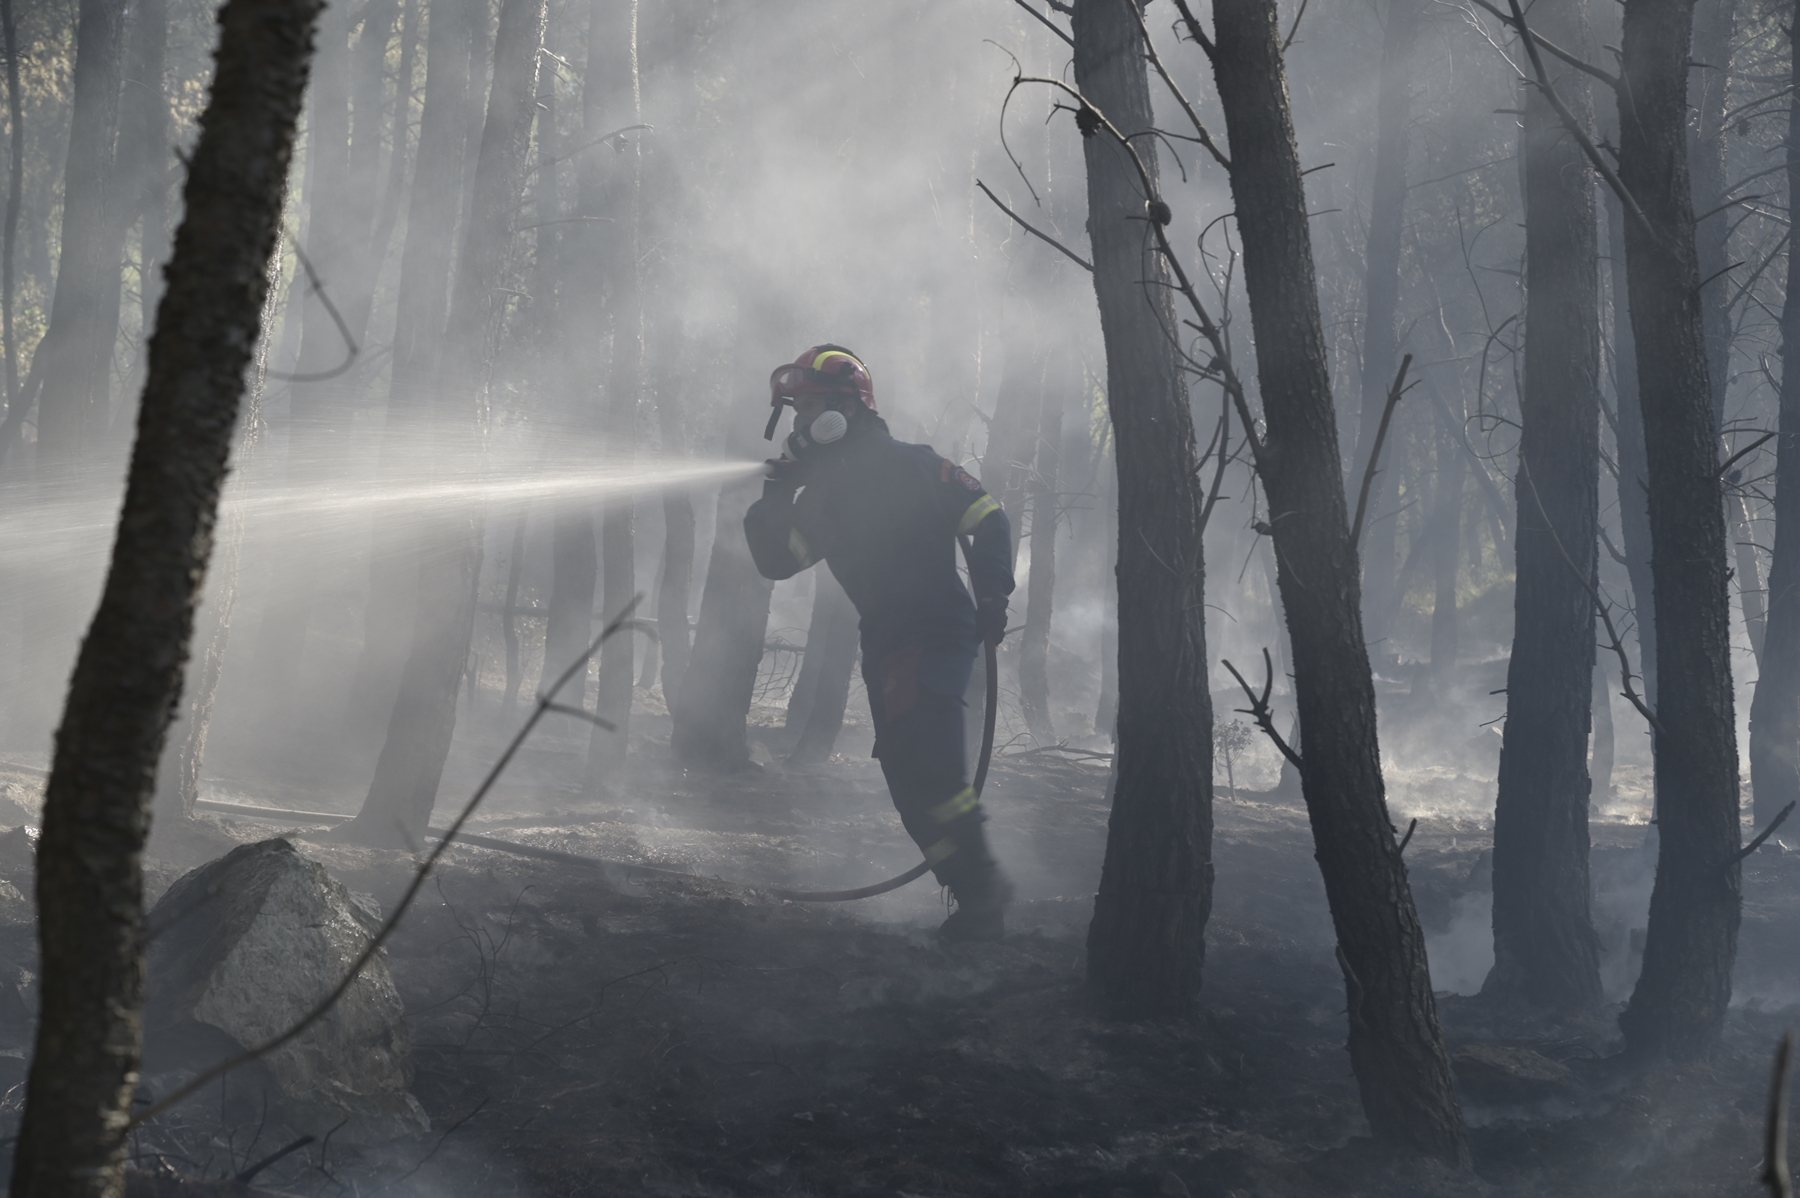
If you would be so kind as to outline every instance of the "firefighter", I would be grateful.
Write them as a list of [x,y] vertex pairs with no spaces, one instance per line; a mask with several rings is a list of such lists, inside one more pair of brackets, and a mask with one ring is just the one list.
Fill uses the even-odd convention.
[[[939,934],[954,941],[999,939],[1011,890],[990,852],[984,828],[986,816],[966,776],[963,699],[982,640],[997,642],[1005,633],[1007,597],[1014,588],[1011,533],[1007,515],[976,479],[929,447],[896,441],[876,408],[871,376],[863,361],[839,345],[815,346],[772,373],[770,437],[784,405],[794,407],[794,427],[782,458],[771,461],[763,495],[744,516],[747,541],[760,573],[771,579],[786,579],[824,560],[859,611],[864,676],[876,733],[875,752],[903,823],[956,903]],[[974,601],[957,573],[957,538],[966,540]]]

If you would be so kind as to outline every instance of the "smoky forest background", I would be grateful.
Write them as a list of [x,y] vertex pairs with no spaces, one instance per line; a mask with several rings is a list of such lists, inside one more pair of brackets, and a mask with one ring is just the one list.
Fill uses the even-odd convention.
[[[1800,193],[1800,18],[1788,0],[784,0],[0,0],[5,186],[0,259],[0,1143],[14,1194],[1202,1195],[1791,1194],[1784,1140],[1800,957],[1800,497],[1800,382],[1783,364],[1800,331],[1790,197]],[[999,943],[939,941],[946,896],[929,882],[851,896],[917,863],[875,763],[854,606],[824,569],[772,584],[752,564],[741,518],[761,487],[769,369],[827,341],[863,358],[890,429],[977,475],[1010,515],[1017,561],[991,757],[980,761],[987,666],[965,702],[994,850],[1017,893]]]

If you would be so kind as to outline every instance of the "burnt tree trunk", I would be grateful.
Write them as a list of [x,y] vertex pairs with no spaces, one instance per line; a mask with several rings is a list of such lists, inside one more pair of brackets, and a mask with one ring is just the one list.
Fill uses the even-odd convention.
[[[1772,553],[1769,577],[1769,598],[1762,661],[1750,711],[1749,749],[1756,823],[1765,827],[1782,808],[1800,799],[1800,269],[1800,257],[1793,254],[1790,241],[1787,286],[1781,325],[1784,367],[1780,387]],[[1800,196],[1800,51],[1796,51],[1791,66],[1796,93],[1791,103],[1786,165],[1790,196]]]
[[[643,336],[639,258],[641,158],[637,131],[623,135],[610,154],[591,152],[583,161],[582,214],[609,217],[610,223],[592,226],[604,242],[612,346],[604,419],[607,455],[617,462],[630,462],[637,448],[637,419],[642,390]],[[589,140],[641,120],[637,0],[593,0],[583,101],[585,131]],[[585,791],[592,797],[618,787],[627,762],[637,637],[615,635],[601,647],[594,712],[613,726],[590,728]],[[602,610],[608,619],[625,609],[635,595],[635,496],[617,491],[604,500],[601,530]]]
[[829,570],[815,571],[816,591],[800,682],[806,686],[802,711],[791,710],[787,728],[797,736],[787,761],[797,765],[815,765],[829,759],[842,726],[859,646],[859,619],[856,609]]
[[1429,383],[1440,402],[1434,405],[1436,475],[1433,502],[1431,544],[1434,566],[1434,602],[1431,628],[1430,667],[1435,692],[1443,696],[1454,679],[1458,650],[1458,582],[1461,559],[1466,458],[1452,414],[1433,383]]
[[1621,548],[1632,594],[1631,614],[1639,650],[1638,668],[1644,701],[1654,710],[1657,696],[1656,625],[1655,592],[1652,578],[1648,486],[1643,414],[1639,400],[1638,365],[1629,299],[1624,228],[1625,213],[1619,198],[1609,189],[1605,190],[1609,245],[1618,458]]
[[[1593,600],[1588,588],[1596,575],[1599,468],[1598,248],[1593,176],[1583,151],[1540,92],[1528,94],[1522,139],[1526,212],[1527,311],[1516,502],[1514,634],[1507,680],[1507,711],[1499,763],[1493,853],[1495,963],[1482,990],[1550,1008],[1593,1011],[1600,1006],[1599,945],[1589,915],[1588,756],[1595,649]],[[1557,0],[1533,8],[1533,28],[1560,45],[1586,55],[1592,42],[1582,0]],[[1584,125],[1592,112],[1587,76],[1557,61],[1551,75],[1557,91]]]
[[[1590,806],[1595,802],[1609,802],[1613,794],[1613,775],[1616,757],[1616,730],[1612,716],[1611,699],[1614,688],[1611,684],[1611,667],[1604,654],[1597,655],[1593,683],[1593,729],[1590,762]],[[1605,634],[1596,620],[1596,638]]]
[[43,1003],[10,1189],[22,1198],[81,1195],[112,1198],[122,1192],[126,1123],[138,1082],[144,976],[142,854],[157,759],[178,696],[247,366],[257,335],[319,3],[308,0],[230,0],[221,11],[217,70],[185,188],[186,216],[179,232],[154,337],[120,522],[102,598],[78,657],[54,753],[37,864]]
[[[1019,670],[1021,703],[1029,732],[1041,744],[1053,744],[1056,736],[1050,706],[1048,659],[1053,609],[1058,494],[1066,370],[1052,377],[1047,369],[1041,399],[1035,458],[1030,475],[1032,517],[1026,619],[1020,642]],[[1052,355],[1049,361],[1067,361],[1067,355]]]
[[[658,624],[661,659],[661,683],[665,704],[672,710],[688,665],[691,650],[689,616],[693,566],[696,552],[696,521],[691,490],[671,486],[662,495],[665,534],[663,568],[657,591],[655,615]],[[687,360],[679,315],[664,319],[664,334],[659,337],[656,382],[656,407],[663,452],[671,458],[690,449],[685,403],[689,374],[677,366]]]
[[1710,397],[1685,132],[1692,9],[1688,0],[1624,0],[1618,174],[1643,214],[1625,221],[1628,281],[1646,447],[1659,683],[1656,703],[1655,772],[1660,837],[1642,970],[1621,1024],[1628,1050],[1639,1056],[1694,1057],[1716,1046],[1728,1006],[1740,913],[1738,758],[1731,682],[1727,553],[1714,414]]
[[23,416],[18,367],[19,352],[15,324],[15,272],[16,246],[22,199],[24,171],[24,130],[16,20],[12,0],[0,0],[0,30],[5,58],[10,145],[8,187],[3,229],[0,233],[0,332],[4,335],[6,401],[8,408],[5,424],[0,427],[0,463],[11,446]]
[[1288,101],[1274,0],[1216,0],[1214,68],[1232,153],[1231,185],[1240,233],[1267,432],[1256,463],[1268,504],[1280,594],[1291,639],[1296,699],[1303,738],[1301,781],[1337,939],[1348,996],[1349,1054],[1375,1141],[1467,1166],[1469,1149],[1436,1014],[1421,928],[1385,800],[1377,733],[1374,685],[1362,629],[1358,560],[1350,534],[1300,169]]
[[[761,483],[726,483],[719,492],[715,533],[704,583],[689,663],[671,707],[673,753],[681,766],[726,772],[744,769],[750,764],[746,719],[764,649],[773,584],[761,576],[751,558],[743,529],[742,515]],[[754,453],[763,443],[737,429],[738,436],[727,438],[727,452]]]
[[[1118,704],[1115,776],[1103,869],[1087,938],[1087,982],[1105,1010],[1129,1018],[1183,1016],[1192,1011],[1201,984],[1205,928],[1212,902],[1212,718],[1203,608],[1204,570],[1197,446],[1185,383],[1169,331],[1176,328],[1167,269],[1145,234],[1146,197],[1124,150],[1108,138],[1086,137],[1084,144],[1094,284],[1106,354],[1106,394],[1115,437],[1118,487]],[[1083,94],[1123,130],[1145,130],[1154,124],[1139,27],[1121,0],[1077,0],[1073,19],[1075,79]],[[1139,150],[1154,182],[1155,145],[1145,140]]]
[[[1378,94],[1374,182],[1365,252],[1365,319],[1361,377],[1361,404],[1355,455],[1351,462],[1350,487],[1360,487],[1398,362],[1397,312],[1412,91],[1417,82],[1410,62],[1422,14],[1420,0],[1388,0]],[[1371,644],[1385,639],[1387,621],[1402,599],[1397,567],[1398,519],[1375,519],[1382,514],[1392,514],[1399,472],[1391,465],[1377,476],[1364,535],[1363,564],[1368,637]],[[1391,436],[1386,451],[1391,462],[1397,462],[1400,446]]]
[[[450,476],[473,471],[480,414],[506,296],[502,285],[535,109],[546,14],[545,0],[504,0],[495,41],[493,79],[477,162],[472,205],[451,299],[432,441],[437,468]],[[455,728],[458,692],[469,662],[483,545],[481,512],[473,506],[436,517],[423,531],[412,644],[382,751],[362,811],[335,835],[381,846],[419,844],[428,824]]]
[[[443,348],[453,256],[444,249],[453,243],[460,216],[460,186],[466,149],[463,116],[469,103],[471,47],[480,41],[485,9],[479,0],[433,0],[428,23],[426,79],[418,146],[399,273],[390,383],[381,455],[381,470],[388,478],[416,468],[418,440],[429,428],[432,390]],[[343,738],[357,759],[374,754],[392,710],[411,637],[419,558],[408,521],[374,516],[369,591],[365,609],[363,650],[347,707]]]
[[71,462],[102,435],[108,413],[112,357],[118,330],[124,224],[114,179],[123,65],[125,5],[122,0],[83,0],[78,9],[72,103],[56,285],[42,351],[48,354],[43,374],[37,446],[38,462],[52,466]]

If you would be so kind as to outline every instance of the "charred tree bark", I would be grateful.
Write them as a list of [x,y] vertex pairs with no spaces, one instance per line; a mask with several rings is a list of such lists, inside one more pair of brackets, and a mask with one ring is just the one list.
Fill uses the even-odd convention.
[[[474,467],[480,414],[506,296],[501,285],[523,183],[525,160],[534,113],[546,17],[546,0],[505,0],[500,12],[491,89],[477,163],[469,226],[460,255],[449,315],[433,440],[437,468],[449,477]],[[341,838],[395,847],[420,843],[430,817],[455,728],[458,692],[469,661],[482,553],[482,520],[478,508],[448,513],[427,527],[422,540],[413,641],[384,745],[362,811],[335,834]]]
[[168,254],[168,193],[173,180],[174,150],[169,130],[170,112],[164,81],[169,23],[167,0],[139,0],[133,8],[122,97],[125,106],[121,121],[121,154],[131,156],[131,173],[123,182],[131,208],[126,221],[136,220],[140,226],[139,293],[142,336],[148,340],[162,292],[161,269]]
[[0,29],[5,57],[10,143],[8,186],[3,229],[0,233],[0,328],[4,338],[7,418],[0,430],[0,463],[13,442],[23,414],[18,369],[19,349],[14,321],[16,244],[22,199],[24,170],[24,132],[16,20],[12,0],[0,0]]
[[1643,413],[1639,399],[1638,364],[1629,299],[1624,228],[1625,211],[1617,195],[1606,189],[1612,312],[1619,479],[1620,522],[1623,557],[1632,592],[1632,613],[1639,650],[1638,670],[1646,703],[1654,711],[1657,701],[1656,616],[1649,514],[1648,482]]
[[[1597,656],[1593,682],[1593,728],[1590,769],[1590,802],[1609,802],[1613,794],[1613,775],[1616,757],[1616,732],[1611,709],[1612,684],[1610,666],[1603,654]],[[1602,634],[1596,622],[1596,638]]]
[[1028,572],[1026,621],[1020,640],[1019,674],[1021,702],[1028,729],[1040,744],[1053,744],[1056,736],[1050,706],[1048,655],[1053,609],[1058,494],[1064,399],[1063,372],[1053,380],[1046,371],[1031,479],[1032,505],[1031,558]]
[[[1600,1006],[1599,947],[1589,914],[1588,756],[1595,649],[1593,600],[1588,588],[1596,574],[1599,468],[1598,248],[1593,176],[1582,149],[1539,91],[1527,95],[1521,151],[1524,163],[1528,303],[1517,480],[1515,628],[1507,680],[1507,713],[1499,764],[1493,854],[1495,963],[1482,991],[1553,1009],[1594,1010]],[[1582,0],[1558,0],[1533,7],[1533,28],[1561,46],[1585,55],[1592,41]],[[1584,125],[1592,112],[1587,76],[1558,62],[1551,75],[1557,91]]]
[[[1117,452],[1119,551],[1116,573],[1119,618],[1116,770],[1104,863],[1088,937],[1087,983],[1107,1011],[1129,1018],[1183,1016],[1192,1011],[1201,982],[1205,928],[1212,902],[1212,718],[1203,609],[1204,571],[1197,444],[1177,350],[1168,269],[1145,235],[1146,196],[1124,150],[1109,139],[1088,136],[1084,143],[1094,284],[1106,353],[1107,397]],[[1073,17],[1075,78],[1082,92],[1123,130],[1145,130],[1154,124],[1139,28],[1121,0],[1077,0]],[[1155,145],[1145,140],[1139,148],[1153,182],[1156,177]]]
[[[545,653],[540,679],[540,688],[555,679],[578,656],[585,652],[593,637],[592,622],[599,567],[594,520],[587,506],[576,503],[558,504],[553,511],[551,536],[552,568],[551,592],[547,603]],[[589,692],[588,671],[582,670],[562,688],[560,702],[586,708]]]
[[[773,585],[756,570],[743,532],[742,514],[761,484],[727,483],[720,490],[715,531],[689,663],[671,707],[673,753],[682,766],[724,772],[745,769],[750,763],[746,719],[764,649]],[[760,443],[741,435],[727,440],[730,448],[753,454]]]
[[[1365,254],[1365,320],[1361,378],[1362,390],[1357,442],[1350,475],[1351,486],[1359,486],[1370,457],[1398,359],[1397,314],[1412,90],[1416,80],[1410,63],[1422,14],[1420,0],[1388,0],[1378,96],[1374,181]],[[1392,511],[1399,471],[1391,466],[1378,475],[1372,491],[1362,559],[1369,643],[1385,639],[1387,622],[1401,601],[1397,555],[1398,519],[1375,519]],[[1399,446],[1390,438],[1387,457],[1397,462]]]
[[[582,213],[609,217],[611,223],[592,227],[604,238],[609,310],[613,334],[604,423],[607,454],[624,462],[635,456],[643,364],[643,318],[640,293],[639,236],[641,163],[636,132],[622,136],[611,155],[589,154],[582,182]],[[621,127],[640,123],[642,113],[638,61],[638,0],[594,0],[583,99],[584,123],[589,140]],[[600,652],[595,712],[613,728],[591,727],[585,788],[591,797],[616,787],[628,757],[636,636],[609,637]],[[609,614],[622,611],[635,595],[635,496],[618,492],[604,500],[601,531],[602,608]]]
[[[673,710],[689,661],[691,648],[689,622],[692,572],[696,551],[696,519],[690,490],[671,486],[662,495],[665,535],[663,569],[657,591],[655,616],[658,624],[661,659],[661,685],[666,706]],[[686,360],[678,315],[665,321],[665,333],[660,339],[656,391],[657,414],[664,453],[673,456],[689,449],[685,397],[687,376],[676,368]]]
[[141,855],[157,759],[179,691],[246,368],[256,337],[319,4],[309,0],[229,0],[222,11],[217,71],[185,189],[186,210],[158,319],[119,528],[102,600],[80,651],[55,749],[37,870],[44,1000],[10,1189],[22,1198],[74,1195],[114,1198],[123,1191],[125,1128],[137,1082],[144,977]]
[[1434,566],[1435,593],[1431,630],[1430,665],[1434,689],[1440,696],[1453,681],[1458,653],[1458,580],[1462,551],[1461,538],[1466,460],[1458,432],[1445,403],[1434,404],[1436,437],[1435,448],[1436,473],[1433,502],[1431,541]]
[[[1756,824],[1766,826],[1785,805],[1800,800],[1800,268],[1800,256],[1794,255],[1790,241],[1787,283],[1781,326],[1784,367],[1780,387],[1772,553],[1769,577],[1769,600],[1761,666],[1750,710],[1749,750]],[[1786,162],[1789,196],[1800,196],[1800,50],[1795,51],[1791,68],[1796,92],[1791,104]]]
[[[485,10],[479,0],[433,0],[428,20],[426,81],[417,155],[400,266],[390,383],[380,467],[389,478],[417,467],[417,442],[429,426],[432,390],[443,348],[453,256],[443,248],[453,244],[460,215],[465,143],[464,115],[469,103],[471,48],[479,41]],[[369,594],[365,609],[363,651],[346,710],[344,738],[357,758],[364,759],[379,747],[379,734],[391,714],[411,636],[419,558],[408,525],[376,515],[373,529]]]
[[1619,176],[1643,214],[1625,221],[1629,290],[1646,442],[1659,675],[1655,767],[1660,837],[1642,971],[1621,1022],[1628,1050],[1639,1056],[1693,1058],[1716,1046],[1728,1005],[1740,912],[1738,759],[1731,682],[1727,553],[1714,415],[1710,397],[1685,133],[1692,7],[1686,0],[1625,0],[1619,118]]
[[1303,738],[1302,786],[1333,920],[1348,994],[1349,1053],[1375,1141],[1467,1167],[1470,1152],[1438,1023],[1421,929],[1385,800],[1377,736],[1374,685],[1362,629],[1358,561],[1349,528],[1304,197],[1273,0],[1216,0],[1214,66],[1232,153],[1231,185],[1243,252],[1267,432],[1256,463],[1269,506],[1281,598],[1291,638],[1296,697]]
[[815,572],[817,589],[802,670],[806,689],[803,711],[791,711],[787,729],[797,734],[795,744],[787,759],[791,765],[814,765],[829,759],[842,726],[859,645],[859,618],[854,606],[829,570]]
[[118,332],[124,225],[114,179],[123,66],[124,0],[82,0],[77,24],[72,107],[56,287],[42,351],[48,354],[43,375],[37,444],[38,462],[53,466],[72,462],[103,433],[108,413],[112,357]]
[[[1116,585],[1103,585],[1100,637],[1100,690],[1095,717],[1095,733],[1116,739],[1116,723],[1118,707],[1118,595]],[[1105,573],[1116,578],[1119,529],[1117,514],[1118,494],[1116,466],[1112,460],[1102,462],[1101,517],[1106,531],[1103,549]]]

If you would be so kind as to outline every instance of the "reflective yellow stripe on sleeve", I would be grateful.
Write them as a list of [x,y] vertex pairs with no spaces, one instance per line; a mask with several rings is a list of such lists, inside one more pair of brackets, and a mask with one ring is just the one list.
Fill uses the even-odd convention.
[[810,551],[807,541],[797,529],[791,529],[788,545],[791,553],[800,567],[805,567],[811,563]]
[[958,535],[970,534],[987,516],[1000,509],[1001,505],[993,496],[984,494],[973,502],[966,510],[960,521],[957,530]]
[[955,795],[930,810],[930,814],[937,823],[949,823],[975,810],[978,804],[978,797],[972,787],[965,787]]

